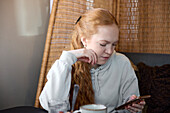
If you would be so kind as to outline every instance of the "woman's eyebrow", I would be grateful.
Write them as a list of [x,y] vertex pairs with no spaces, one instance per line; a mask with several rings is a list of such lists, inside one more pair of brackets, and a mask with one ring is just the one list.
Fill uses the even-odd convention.
[[118,43],[118,40],[114,42],[114,43]]
[[[108,43],[112,43],[109,41],[105,40],[101,40],[99,41],[104,41]],[[117,41],[113,42],[114,43],[118,43],[118,39]]]

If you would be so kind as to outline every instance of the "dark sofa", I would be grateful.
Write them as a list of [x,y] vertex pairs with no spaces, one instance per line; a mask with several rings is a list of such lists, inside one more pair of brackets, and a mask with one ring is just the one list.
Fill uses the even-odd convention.
[[151,95],[151,97],[152,98],[144,100],[146,101],[146,105],[144,110],[143,113],[170,113],[170,64],[166,64],[161,66],[149,66],[143,63],[138,63],[140,64],[137,64],[138,71],[136,71],[136,74],[138,78],[139,82],[139,86],[140,94],[143,95]]

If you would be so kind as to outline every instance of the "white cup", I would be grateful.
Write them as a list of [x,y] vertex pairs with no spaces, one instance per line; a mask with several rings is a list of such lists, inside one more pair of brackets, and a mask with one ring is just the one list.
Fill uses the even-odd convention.
[[63,101],[59,100],[57,101],[51,101],[47,104],[49,104],[49,113],[60,113],[62,111],[64,113],[66,113],[68,106],[68,102],[67,101]]
[[103,105],[97,104],[90,104],[88,105],[84,105],[80,107],[80,110],[77,110],[72,113],[79,113],[77,112],[86,113],[107,113],[107,107]]

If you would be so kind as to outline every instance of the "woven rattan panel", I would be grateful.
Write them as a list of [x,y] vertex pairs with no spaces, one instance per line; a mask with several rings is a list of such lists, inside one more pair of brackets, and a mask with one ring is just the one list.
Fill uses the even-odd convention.
[[38,99],[41,92],[47,80],[46,81],[46,76],[53,63],[59,58],[63,50],[69,50],[70,48],[71,37],[74,26],[76,21],[82,13],[83,13],[88,9],[90,9],[93,5],[93,0],[54,0],[53,3],[52,11],[50,17],[49,25],[48,28],[48,32],[47,34],[45,47],[43,57],[41,68],[41,69],[37,91],[35,103],[35,107],[40,107],[39,99]]
[[50,49],[49,54],[47,66],[47,73],[51,66],[57,59],[58,59],[61,54],[62,51],[70,49],[70,47],[71,35],[74,28],[74,24],[77,19],[86,9],[86,2],[82,0],[60,0],[58,4],[57,12],[56,12],[54,25],[53,27],[53,31],[51,39]]
[[103,8],[109,10],[111,13],[113,9],[113,0],[106,0],[108,1],[104,0],[94,0],[94,2],[93,7],[96,8]]
[[119,9],[119,14],[120,36],[119,46],[118,50],[122,52],[126,52],[147,53],[153,53],[170,54],[170,0],[120,0]]

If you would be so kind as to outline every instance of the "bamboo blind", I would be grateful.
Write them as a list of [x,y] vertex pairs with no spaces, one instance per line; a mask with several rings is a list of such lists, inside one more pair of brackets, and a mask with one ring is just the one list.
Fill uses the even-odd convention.
[[125,52],[147,53],[149,53],[170,54],[170,0],[118,0],[119,2],[119,10],[118,15],[119,19],[120,31],[120,39],[119,44],[118,51]]

